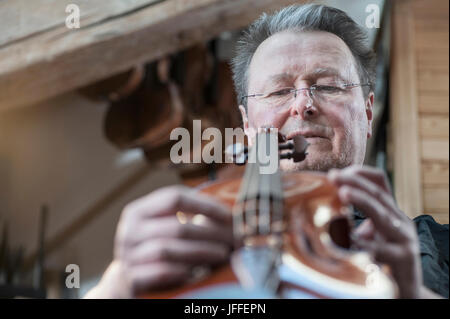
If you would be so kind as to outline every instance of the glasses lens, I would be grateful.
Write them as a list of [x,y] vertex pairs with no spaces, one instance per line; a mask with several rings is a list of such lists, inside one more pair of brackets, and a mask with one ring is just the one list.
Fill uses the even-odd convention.
[[312,86],[311,89],[312,93],[316,99],[322,100],[326,101],[338,98],[339,97],[344,96],[346,91],[344,87],[335,86],[331,85],[315,85],[317,86]]
[[291,88],[285,88],[283,89],[276,90],[264,96],[263,97],[264,102],[265,102],[271,105],[276,106],[282,105],[289,102],[293,97],[296,91]]
[[259,100],[272,107],[279,107],[288,104],[292,101],[303,91],[308,91],[304,93],[309,97],[314,99],[317,101],[321,101],[326,102],[334,100],[345,97],[348,90],[345,86],[333,85],[313,85],[309,88],[302,88],[298,89],[290,88],[284,88],[271,91],[270,93],[259,96],[254,96]]

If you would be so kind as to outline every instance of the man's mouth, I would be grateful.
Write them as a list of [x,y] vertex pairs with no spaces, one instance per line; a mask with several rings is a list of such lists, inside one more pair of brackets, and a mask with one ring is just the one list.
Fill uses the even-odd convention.
[[311,140],[330,139],[324,135],[318,132],[308,131],[297,131],[289,134],[288,134],[286,138],[289,140],[296,136],[301,135],[307,140]]

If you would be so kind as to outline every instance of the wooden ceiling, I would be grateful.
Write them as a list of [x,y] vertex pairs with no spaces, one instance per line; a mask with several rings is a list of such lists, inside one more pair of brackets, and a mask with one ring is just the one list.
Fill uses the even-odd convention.
[[[5,0],[0,2],[0,110],[29,105],[91,83],[126,70],[137,64],[154,60],[202,41],[206,41],[218,36],[221,32],[241,28],[248,24],[263,12],[272,11],[287,5],[300,2],[292,0],[153,0],[115,0],[105,1],[71,0]],[[66,18],[69,14],[64,11],[69,3],[77,4],[81,9],[80,29],[68,29],[65,25]]]

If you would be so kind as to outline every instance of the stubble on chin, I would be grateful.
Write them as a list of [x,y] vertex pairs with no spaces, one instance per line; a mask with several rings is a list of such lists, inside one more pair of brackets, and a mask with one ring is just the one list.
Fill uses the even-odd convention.
[[305,160],[299,163],[295,163],[292,161],[281,161],[280,166],[281,170],[286,172],[309,171],[317,171],[326,172],[333,168],[338,168],[338,169],[346,167],[351,165],[351,161],[349,161],[343,156],[335,157],[329,156],[325,156],[327,157],[322,157],[316,160],[305,159]]
[[282,171],[287,172],[310,171],[315,171],[326,172],[333,168],[340,169],[347,167],[353,164],[354,156],[353,157],[354,151],[350,143],[347,142],[339,147],[334,147],[330,150],[325,152],[324,151],[313,154],[313,150],[310,151],[305,160],[299,163],[295,163],[291,160],[282,160],[280,163],[280,167]]

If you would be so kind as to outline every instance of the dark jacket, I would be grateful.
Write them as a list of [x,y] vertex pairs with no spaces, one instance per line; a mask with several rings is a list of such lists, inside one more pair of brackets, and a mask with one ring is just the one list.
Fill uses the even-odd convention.
[[[431,290],[444,297],[449,298],[449,224],[440,224],[435,221],[431,215],[421,215],[413,219],[416,226],[418,237],[420,242],[420,246],[422,266],[424,285]],[[355,226],[358,227],[361,222],[365,219],[364,215],[358,211],[355,211],[354,216]]]

